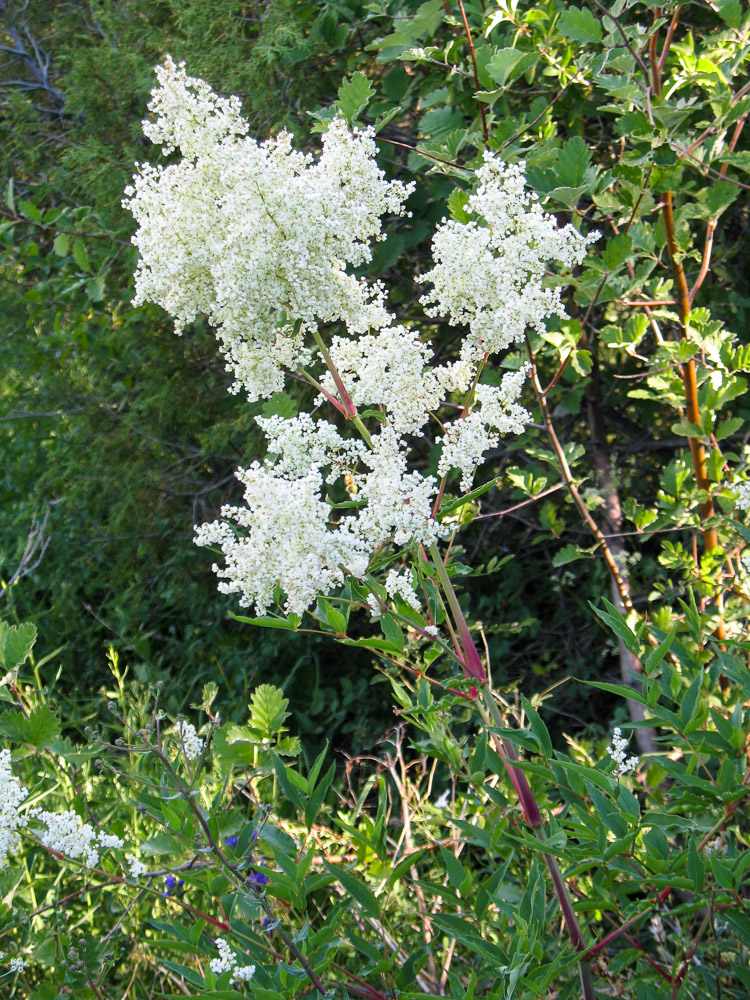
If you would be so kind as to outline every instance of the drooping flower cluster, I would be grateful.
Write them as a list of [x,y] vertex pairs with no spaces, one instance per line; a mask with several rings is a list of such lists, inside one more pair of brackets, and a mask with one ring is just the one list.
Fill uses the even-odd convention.
[[124,843],[119,837],[96,830],[90,823],[84,823],[80,816],[72,810],[60,813],[55,813],[37,808],[29,810],[29,817],[41,823],[45,829],[34,831],[40,842],[47,847],[74,860],[82,859],[86,867],[93,868],[98,864],[101,852],[112,848],[119,849],[124,847]]
[[239,113],[239,101],[218,98],[204,82],[190,77],[168,57],[156,71],[159,83],[149,106],[157,120],[143,123],[147,136],[167,150],[179,149],[183,160],[165,167],[141,165],[125,202],[140,226],[133,240],[140,251],[135,302],[158,302],[172,315],[178,332],[199,314],[205,314],[217,331],[228,366],[251,400],[268,396],[284,387],[284,367],[293,370],[306,358],[302,336],[320,322],[343,321],[355,333],[388,323],[382,288],[346,272],[372,259],[370,242],[381,238],[381,216],[401,212],[410,188],[398,181],[388,182],[376,163],[373,131],[349,129],[343,119],[334,119],[324,137],[319,158],[293,150],[288,132],[261,144],[246,136],[248,126]]
[[626,751],[629,744],[629,741],[623,737],[620,727],[615,727],[613,731],[613,736],[610,744],[607,748],[607,752],[616,766],[612,773],[616,776],[623,775],[635,770],[639,763],[639,757],[635,756],[628,757]]
[[[523,164],[510,166],[488,153],[477,172],[479,186],[466,205],[475,218],[467,223],[443,221],[433,240],[434,267],[420,279],[433,285],[422,299],[429,311],[470,327],[456,356],[437,364],[431,347],[413,327],[394,324],[384,305],[384,289],[347,271],[371,260],[371,242],[381,239],[384,214],[401,214],[410,186],[386,179],[376,162],[373,131],[349,127],[341,117],[330,122],[319,157],[295,151],[288,133],[261,144],[248,137],[237,100],[221,98],[168,59],[157,71],[159,85],[149,106],[156,119],[143,127],[152,141],[180,152],[183,159],[166,167],[141,166],[126,201],[140,226],[134,240],[140,251],[135,301],[160,303],[174,318],[178,331],[200,313],[216,328],[227,365],[252,400],[282,389],[286,370],[295,371],[355,425],[361,437],[344,437],[334,425],[305,413],[291,419],[276,416],[257,419],[268,440],[268,457],[237,472],[244,489],[244,505],[222,508],[222,520],[197,528],[196,543],[220,548],[225,565],[215,565],[221,592],[239,594],[240,604],[265,615],[282,594],[286,613],[303,613],[322,594],[367,574],[375,554],[385,545],[427,548],[447,531],[435,516],[447,477],[456,469],[467,491],[484,456],[506,433],[520,433],[531,417],[519,402],[527,369],[508,372],[499,385],[480,382],[486,357],[522,340],[527,328],[540,329],[553,313],[564,314],[558,285],[546,281],[547,267],[580,264],[593,237],[584,238],[570,225],[560,228],[526,189]],[[440,429],[436,477],[414,467],[429,446],[427,426],[434,420]],[[417,609],[419,602],[407,578],[395,574],[389,589]],[[333,322],[343,331],[324,344],[319,326]],[[373,595],[370,610],[380,615],[380,605]]]
[[18,809],[28,794],[28,790],[20,784],[19,779],[11,773],[11,751],[3,748],[0,752],[0,868],[4,867],[7,862],[8,852],[16,848],[19,840],[18,830],[24,828],[27,823],[27,817],[18,814]]
[[220,957],[209,960],[209,968],[217,975],[232,970],[232,975],[230,982],[249,981],[255,973],[255,965],[238,967],[236,954],[232,951],[230,945],[222,938],[217,938],[215,942]]
[[191,724],[181,719],[175,726],[175,733],[187,760],[197,759],[203,751],[204,745],[203,739],[197,735],[195,727]]

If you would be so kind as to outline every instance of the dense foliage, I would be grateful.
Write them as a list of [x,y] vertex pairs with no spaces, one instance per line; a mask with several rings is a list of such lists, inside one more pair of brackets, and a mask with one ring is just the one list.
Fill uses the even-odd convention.
[[[7,334],[0,343],[4,616],[19,626],[0,633],[7,710],[0,724],[31,806],[86,815],[120,842],[88,871],[34,819],[22,831],[23,849],[4,872],[6,938],[29,965],[13,967],[16,996],[235,995],[230,984],[266,998],[332,990],[339,996],[744,996],[747,992],[747,642],[747,401],[747,245],[749,17],[741,3],[561,2],[306,4],[123,3],[2,5],[5,202],[1,254]],[[422,279],[433,265],[430,237],[444,215],[461,228],[475,220],[476,175],[486,149],[508,163],[526,162],[526,179],[559,224],[599,238],[561,284],[567,315],[549,320],[484,369],[484,385],[529,364],[525,403],[534,419],[521,435],[496,440],[472,485],[449,471],[441,513],[453,529],[448,554],[413,572],[442,594],[428,620],[463,627],[454,655],[424,643],[426,622],[399,594],[369,585],[384,613],[372,622],[349,613],[368,598],[354,583],[292,617],[282,591],[256,630],[226,617],[235,604],[216,594],[206,555],[191,545],[192,527],[243,497],[233,471],[265,453],[255,416],[290,418],[304,405],[300,384],[252,404],[225,391],[231,382],[202,316],[177,341],[158,307],[133,305],[133,225],[119,203],[136,161],[160,162],[140,132],[155,65],[168,53],[223,92],[238,94],[253,135],[261,139],[292,127],[298,148],[315,148],[333,118],[377,125],[379,161],[390,177],[416,183],[405,218],[393,218],[366,274],[385,281],[398,319],[417,328],[441,364],[455,363],[461,343],[459,309],[424,315]],[[373,753],[337,771],[320,749],[321,733]],[[426,434],[413,466],[426,476],[443,470],[439,440]],[[469,687],[466,650],[476,644],[493,683]],[[392,693],[400,725],[375,749],[388,724]],[[628,732],[630,749],[611,736],[610,719]],[[33,627],[35,621],[46,656],[32,659]],[[246,987],[232,971],[252,964],[256,971]],[[172,725],[183,711],[201,733]],[[642,764],[626,766],[636,741]]]

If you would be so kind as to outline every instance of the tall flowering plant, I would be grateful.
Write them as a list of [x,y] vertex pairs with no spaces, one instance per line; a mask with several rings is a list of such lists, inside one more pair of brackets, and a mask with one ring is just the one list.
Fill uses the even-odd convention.
[[[239,595],[239,605],[255,609],[257,623],[296,628],[306,611],[321,617],[344,642],[352,609],[381,622],[380,651],[400,659],[403,624],[425,645],[429,663],[442,653],[459,666],[469,684],[462,694],[476,704],[507,770],[529,826],[540,832],[545,823],[510,739],[497,735],[504,723],[488,681],[488,665],[481,658],[451,582],[448,560],[439,549],[456,531],[456,513],[484,490],[470,488],[484,457],[504,434],[520,434],[532,417],[519,401],[529,368],[513,350],[531,330],[543,334],[548,317],[565,315],[559,274],[581,264],[596,232],[586,235],[546,214],[525,182],[524,163],[508,164],[485,151],[460,220],[442,220],[432,240],[434,266],[420,277],[427,316],[446,316],[462,335],[455,357],[439,363],[419,326],[399,323],[389,310],[385,287],[350,272],[372,260],[372,242],[384,239],[383,217],[404,214],[411,186],[387,179],[377,164],[374,131],[350,126],[340,115],[328,122],[319,156],[295,151],[288,132],[261,144],[250,138],[236,98],[221,98],[169,58],[158,69],[145,135],[180,158],[167,166],[141,165],[125,202],[138,223],[136,302],[157,302],[173,316],[178,334],[199,313],[215,328],[235,392],[244,391],[251,402],[274,395],[294,376],[311,387],[311,410],[288,418],[277,415],[257,418],[269,444],[267,456],[236,472],[244,488],[244,505],[223,507],[221,520],[197,527],[196,544],[220,548],[224,561],[215,565],[221,592]],[[543,853],[574,949],[584,951],[584,942],[554,856]],[[423,457],[433,440],[439,447],[436,474],[425,473]],[[588,966],[581,962],[584,996],[593,997]],[[339,419],[336,424],[317,414],[324,407]],[[452,493],[455,471],[460,474],[459,492]]]

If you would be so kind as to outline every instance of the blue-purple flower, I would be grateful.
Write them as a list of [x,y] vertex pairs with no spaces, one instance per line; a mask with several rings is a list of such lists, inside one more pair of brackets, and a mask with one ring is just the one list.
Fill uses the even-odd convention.
[[171,873],[164,878],[165,887],[164,896],[169,896],[175,889],[180,890],[184,885],[184,881],[181,879],[177,879],[176,876]]
[[225,845],[228,847],[235,847],[239,841],[239,837],[234,835],[226,838],[225,841]]

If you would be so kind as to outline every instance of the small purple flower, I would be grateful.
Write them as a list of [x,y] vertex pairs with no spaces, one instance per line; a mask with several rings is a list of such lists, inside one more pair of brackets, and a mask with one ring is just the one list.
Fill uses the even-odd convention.
[[263,921],[264,930],[266,933],[270,933],[269,929],[271,925],[272,921],[269,917],[265,917]]
[[255,843],[257,839],[259,831],[257,829],[252,835],[251,840],[251,844]]
[[[263,872],[252,872],[248,879],[248,883],[258,890],[267,885],[269,880],[267,875]],[[263,866],[264,862],[262,859],[259,864]]]
[[237,845],[239,838],[238,836],[230,836],[225,839],[225,845],[228,847],[234,847]]
[[184,885],[184,881],[181,879],[178,880],[174,875],[170,873],[164,878],[165,886],[165,890],[161,895],[168,896],[176,889],[181,889]]

